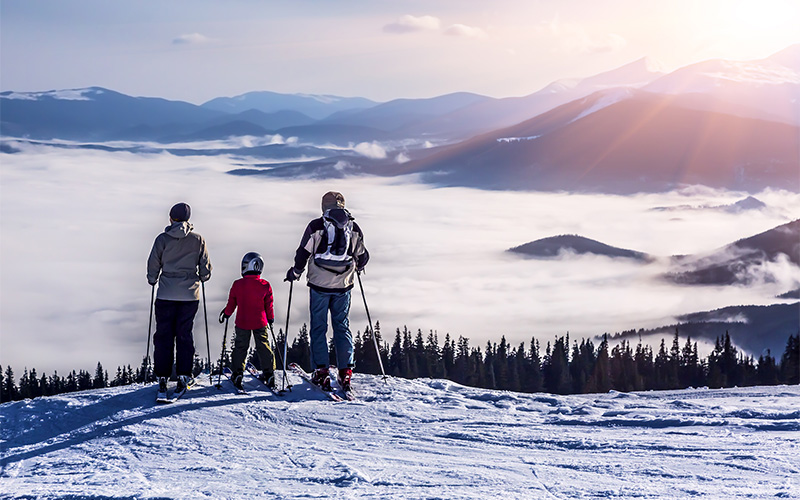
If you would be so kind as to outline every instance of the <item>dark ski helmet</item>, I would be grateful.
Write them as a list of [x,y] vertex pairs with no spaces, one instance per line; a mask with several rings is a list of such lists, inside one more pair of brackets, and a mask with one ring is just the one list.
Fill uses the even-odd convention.
[[255,273],[259,275],[261,274],[264,266],[264,261],[260,254],[256,252],[249,252],[243,256],[241,267],[241,273],[243,276],[248,273]]

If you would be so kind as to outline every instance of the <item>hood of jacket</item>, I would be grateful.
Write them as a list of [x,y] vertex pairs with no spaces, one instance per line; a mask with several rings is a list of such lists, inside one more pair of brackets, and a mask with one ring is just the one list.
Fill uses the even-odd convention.
[[193,225],[188,222],[184,221],[175,221],[169,226],[164,229],[165,233],[170,236],[177,239],[181,239],[186,237],[193,229]]

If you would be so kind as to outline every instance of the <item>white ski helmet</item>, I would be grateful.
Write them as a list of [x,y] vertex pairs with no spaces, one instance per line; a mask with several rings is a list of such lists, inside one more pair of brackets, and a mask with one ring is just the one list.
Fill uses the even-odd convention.
[[259,253],[255,252],[249,252],[243,256],[241,267],[241,272],[243,276],[249,272],[255,272],[260,275],[262,272],[264,265],[263,259]]

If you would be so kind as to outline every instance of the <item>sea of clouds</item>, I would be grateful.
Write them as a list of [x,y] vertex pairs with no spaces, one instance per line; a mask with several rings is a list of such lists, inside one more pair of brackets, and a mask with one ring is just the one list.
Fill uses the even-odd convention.
[[[757,280],[749,287],[690,287],[674,285],[658,278],[669,267],[667,255],[705,253],[799,217],[800,194],[769,190],[756,195],[769,209],[734,214],[718,210],[650,210],[654,207],[727,205],[747,195],[693,187],[670,193],[629,196],[489,191],[461,188],[438,188],[416,182],[413,177],[391,178],[362,177],[332,180],[293,180],[226,174],[237,166],[228,157],[184,156],[74,149],[12,141],[20,152],[0,157],[0,365],[12,365],[19,375],[25,366],[42,371],[92,370],[99,360],[110,371],[123,364],[138,365],[146,351],[150,297],[144,266],[154,239],[167,225],[169,208],[180,200],[192,205],[194,229],[206,238],[214,270],[206,289],[212,358],[218,358],[223,328],[215,321],[239,272],[240,258],[248,251],[259,251],[266,260],[264,275],[274,286],[277,325],[285,325],[289,285],[282,281],[307,222],[320,215],[320,195],[329,190],[341,191],[362,229],[372,258],[363,279],[372,318],[380,321],[384,337],[391,342],[396,327],[437,331],[439,338],[465,336],[476,346],[505,337],[515,345],[535,337],[544,343],[568,332],[575,338],[671,324],[678,315],[732,305],[776,303],[774,296],[799,286],[800,269],[788,264],[776,281]],[[509,247],[557,234],[577,234],[615,246],[666,257],[650,264],[592,256],[573,256],[544,260],[528,259],[505,252]],[[294,286],[289,340],[308,319],[308,293],[304,279]],[[355,290],[351,315],[352,329],[363,331],[367,323],[359,291]],[[201,308],[195,323],[195,342],[202,357],[208,355]]]

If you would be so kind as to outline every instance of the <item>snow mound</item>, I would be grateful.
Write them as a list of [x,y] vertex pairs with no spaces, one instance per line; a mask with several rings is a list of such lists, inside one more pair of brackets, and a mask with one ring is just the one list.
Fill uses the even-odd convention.
[[356,374],[354,381],[360,400],[336,404],[294,376],[292,392],[280,399],[253,380],[247,380],[248,396],[235,395],[227,381],[217,390],[206,377],[176,404],[156,406],[154,385],[133,385],[9,403],[0,406],[0,483],[5,498],[121,497],[134,498],[503,498],[670,497],[758,498],[795,497],[799,463],[796,451],[800,419],[800,387],[779,387],[580,395],[521,394],[472,388],[442,380],[402,380]]

